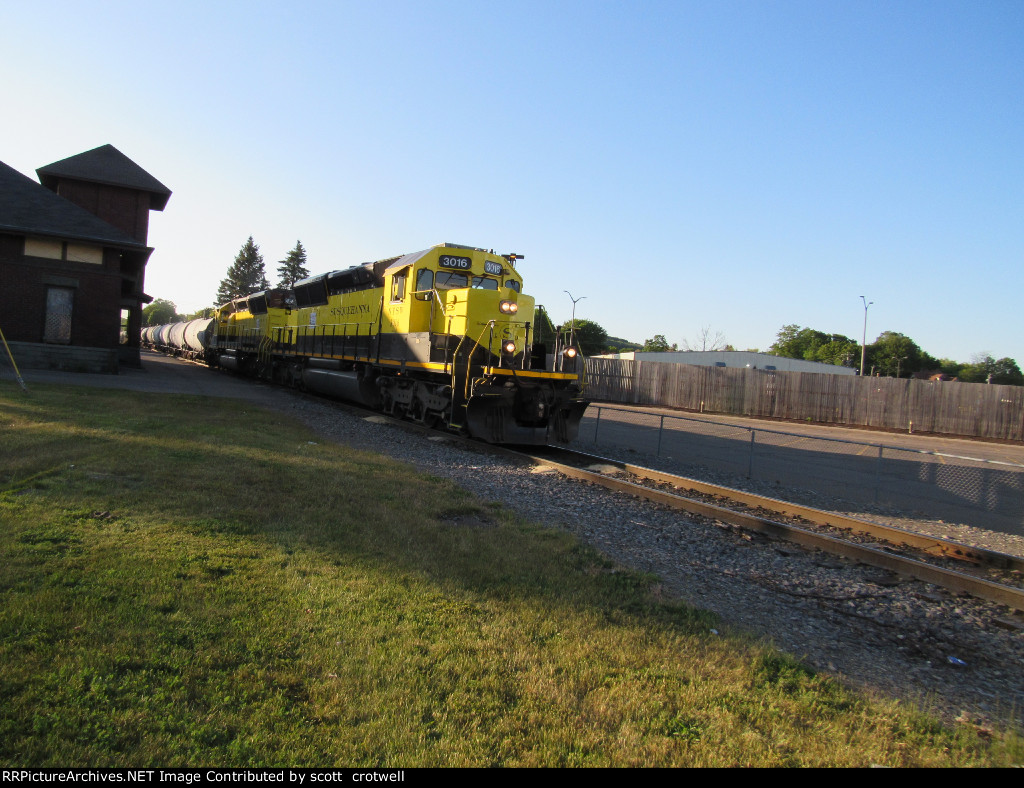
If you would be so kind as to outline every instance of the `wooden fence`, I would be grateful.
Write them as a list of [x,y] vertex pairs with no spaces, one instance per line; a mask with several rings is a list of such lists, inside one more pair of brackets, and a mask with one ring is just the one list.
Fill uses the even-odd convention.
[[586,396],[593,400],[678,408],[691,411],[861,426],[908,431],[1024,441],[1024,387],[811,373],[712,367],[670,363],[604,359],[586,359]]

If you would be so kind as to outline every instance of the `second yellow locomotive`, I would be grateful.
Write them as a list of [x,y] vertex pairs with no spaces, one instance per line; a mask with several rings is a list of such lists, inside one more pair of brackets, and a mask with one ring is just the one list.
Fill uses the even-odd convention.
[[522,279],[515,266],[516,257],[455,244],[441,244],[425,250],[297,281],[292,290],[270,290],[240,298],[219,308],[206,356],[211,363],[359,402],[389,414],[405,416],[429,425],[439,423],[493,443],[540,444],[573,440],[586,405],[574,364],[565,359],[575,355],[575,348],[556,348],[551,355],[536,335],[534,299],[523,293]]

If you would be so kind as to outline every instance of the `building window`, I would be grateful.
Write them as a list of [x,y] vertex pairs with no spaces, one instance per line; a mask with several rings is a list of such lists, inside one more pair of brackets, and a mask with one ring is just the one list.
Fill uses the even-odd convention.
[[73,262],[79,262],[100,265],[103,263],[103,252],[102,248],[93,246],[71,243],[67,243],[65,251],[65,260]]
[[39,257],[50,259],[63,259],[63,243],[59,241],[55,241],[32,238],[25,238],[25,256]]
[[77,243],[26,237],[24,249],[25,256],[102,265],[103,261],[103,247]]
[[47,296],[44,335],[43,339],[45,343],[70,344],[71,340],[71,329],[74,292],[73,288],[57,287],[47,287]]

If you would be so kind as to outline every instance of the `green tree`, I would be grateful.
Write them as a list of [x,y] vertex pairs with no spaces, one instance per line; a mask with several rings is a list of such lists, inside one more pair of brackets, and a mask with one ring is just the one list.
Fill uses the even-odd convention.
[[643,346],[640,352],[668,352],[677,350],[677,345],[673,344],[669,345],[665,336],[659,334],[645,341]]
[[868,349],[869,358],[868,363],[872,365],[879,371],[886,375],[897,377],[906,377],[922,367],[922,356],[929,358],[912,339],[898,332],[886,331],[880,334],[876,340]]
[[790,358],[803,359],[810,353],[812,357],[817,348],[829,341],[827,334],[807,328],[803,328],[796,324],[786,324],[779,330],[776,341],[767,349],[769,354]]
[[833,335],[829,342],[817,346],[813,352],[813,356],[810,360],[840,366],[852,366],[855,362],[859,363],[860,346],[856,341],[841,335]]
[[296,282],[309,277],[310,273],[306,267],[307,259],[306,252],[300,241],[297,241],[295,248],[289,252],[286,258],[281,261],[277,270],[279,278],[277,287],[286,288],[291,288]]
[[1015,360],[1009,358],[993,359],[991,355],[976,356],[973,362],[962,366],[959,371],[958,377],[960,381],[1022,386],[1024,383],[1024,377]]
[[240,296],[268,289],[269,285],[266,275],[263,257],[254,241],[251,235],[241,248],[233,263],[229,268],[226,276],[221,282],[216,295],[216,302],[219,306]]
[[181,317],[176,310],[176,305],[169,300],[157,298],[142,310],[143,324],[147,326],[157,326],[179,321]]
[[789,324],[782,327],[778,333],[776,341],[768,350],[769,354],[841,366],[851,365],[859,356],[860,345],[856,341],[840,334],[831,334],[793,324]]
[[556,330],[545,309],[543,306],[536,306],[533,327],[533,342],[538,343],[547,343],[553,346]]
[[599,355],[606,352],[608,347],[608,336],[606,330],[595,322],[583,319],[577,319],[573,321],[568,321],[562,327],[563,336],[567,337],[567,343],[569,335],[574,335],[576,345],[584,356]]

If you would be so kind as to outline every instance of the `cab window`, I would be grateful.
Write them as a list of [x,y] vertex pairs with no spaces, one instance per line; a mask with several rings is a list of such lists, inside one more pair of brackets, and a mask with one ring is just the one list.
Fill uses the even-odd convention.
[[424,268],[418,270],[417,274],[415,290],[421,297],[428,298],[431,296],[426,291],[433,289],[433,271],[429,269]]
[[498,284],[497,280],[486,276],[475,276],[472,281],[472,287],[478,289],[498,290]]
[[465,273],[461,273],[445,271],[438,271],[435,280],[435,287],[439,289],[447,289],[464,288],[468,286],[468,278]]
[[404,300],[406,285],[409,269],[407,268],[394,275],[392,279],[391,302],[399,302]]
[[518,293],[521,292],[520,287],[520,283],[516,280],[512,279],[508,279],[505,283],[506,287],[507,287]]

